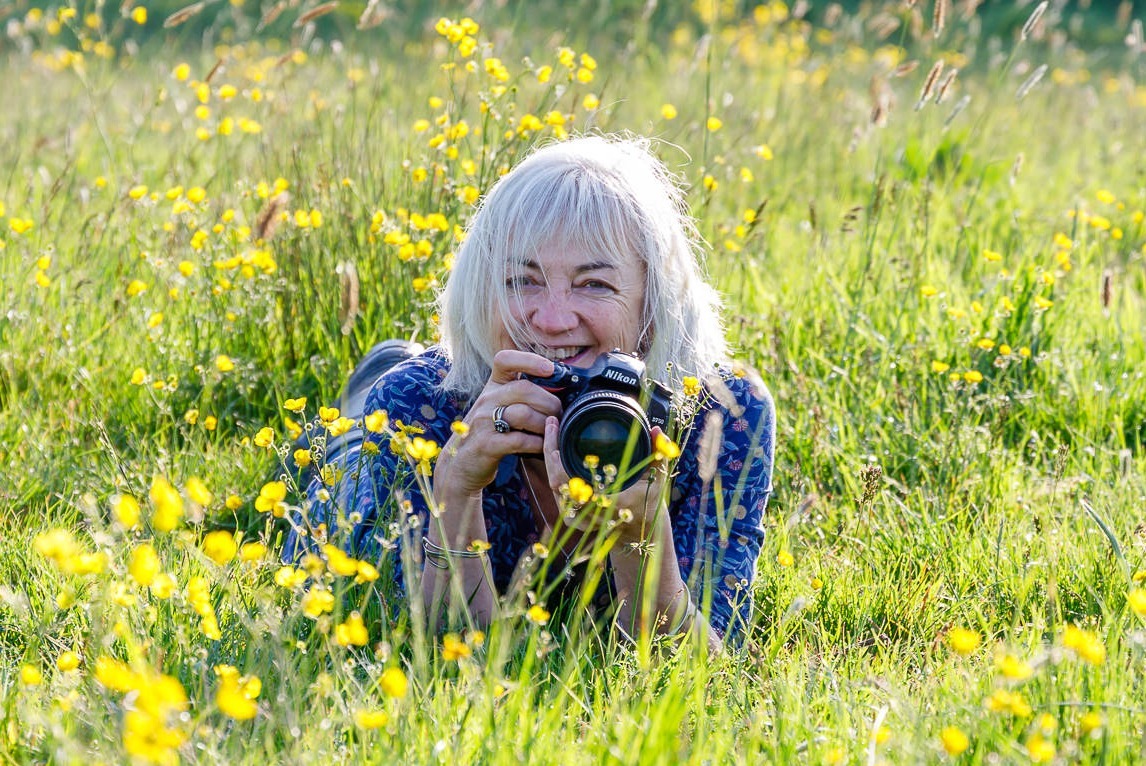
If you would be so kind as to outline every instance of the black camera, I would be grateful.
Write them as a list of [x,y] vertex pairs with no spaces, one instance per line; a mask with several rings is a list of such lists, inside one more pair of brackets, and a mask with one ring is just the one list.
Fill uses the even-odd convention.
[[592,455],[600,469],[610,464],[623,471],[621,489],[628,488],[638,479],[637,472],[629,470],[645,461],[653,452],[651,429],[656,426],[667,433],[671,411],[671,392],[664,384],[645,378],[645,364],[635,356],[617,350],[602,354],[587,368],[572,367],[555,361],[554,375],[547,377],[523,376],[560,398],[563,408],[559,438],[560,457],[567,473],[592,483],[594,471],[586,462]]

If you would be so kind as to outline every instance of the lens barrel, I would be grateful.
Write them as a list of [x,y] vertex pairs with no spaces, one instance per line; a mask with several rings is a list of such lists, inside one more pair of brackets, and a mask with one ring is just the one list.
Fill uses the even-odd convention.
[[629,474],[621,485],[623,489],[632,485],[639,477],[629,469],[646,461],[652,450],[650,427],[645,412],[635,399],[615,391],[598,389],[586,392],[572,402],[563,415],[559,440],[562,462],[567,473],[593,483],[593,473],[585,464],[588,456],[596,456],[600,470],[607,465],[613,465]]

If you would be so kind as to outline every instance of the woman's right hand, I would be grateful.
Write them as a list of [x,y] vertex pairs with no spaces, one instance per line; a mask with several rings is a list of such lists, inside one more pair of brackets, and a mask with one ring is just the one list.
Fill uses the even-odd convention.
[[[520,377],[524,374],[546,378],[554,373],[554,363],[530,351],[502,350],[495,355],[489,380],[468,411],[463,421],[467,427],[464,434],[454,433],[443,448],[437,460],[434,473],[435,494],[441,500],[448,494],[460,493],[470,495],[480,492],[493,481],[500,461],[509,454],[542,454],[546,417],[561,415],[560,399],[539,386]],[[511,430],[503,433],[497,431],[494,424],[496,413],[509,424]]]

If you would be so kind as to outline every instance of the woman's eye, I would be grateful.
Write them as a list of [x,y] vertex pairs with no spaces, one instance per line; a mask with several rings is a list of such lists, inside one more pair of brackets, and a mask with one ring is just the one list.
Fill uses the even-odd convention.
[[506,287],[513,292],[535,284],[531,278],[526,276],[515,276],[507,278],[506,282]]
[[611,290],[613,289],[611,285],[605,282],[598,280],[588,280],[578,285],[579,288],[597,291],[598,290]]

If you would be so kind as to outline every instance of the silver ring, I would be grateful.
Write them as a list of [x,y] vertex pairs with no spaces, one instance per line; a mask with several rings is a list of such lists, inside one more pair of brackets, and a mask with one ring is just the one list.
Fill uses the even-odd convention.
[[495,431],[499,433],[507,433],[512,430],[510,424],[504,418],[504,414],[507,407],[504,405],[496,407],[492,415]]

